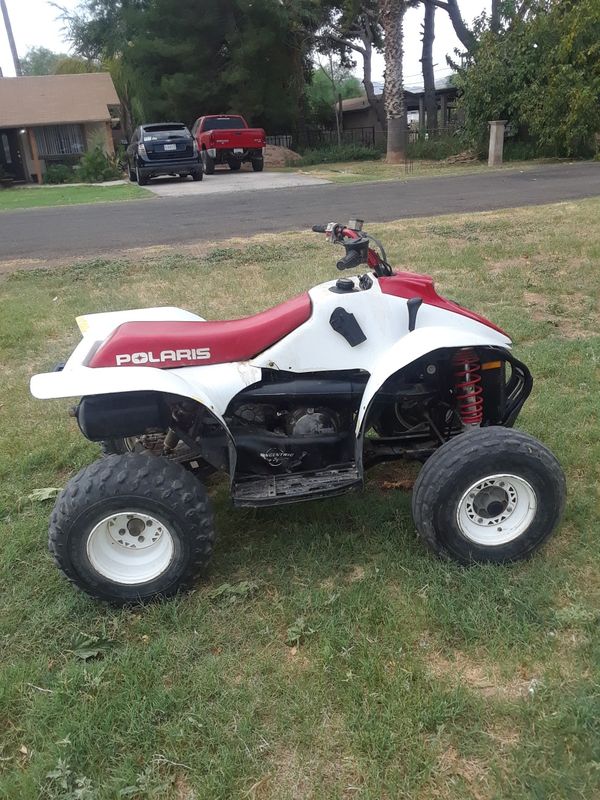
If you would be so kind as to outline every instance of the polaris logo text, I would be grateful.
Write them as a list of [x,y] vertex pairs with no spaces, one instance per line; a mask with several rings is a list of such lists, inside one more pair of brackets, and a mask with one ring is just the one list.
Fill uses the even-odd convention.
[[157,354],[150,352],[138,352],[130,354],[117,354],[115,358],[117,366],[128,364],[136,365],[174,363],[185,361],[192,362],[200,360],[206,360],[211,358],[210,348],[191,348],[193,349],[164,350]]

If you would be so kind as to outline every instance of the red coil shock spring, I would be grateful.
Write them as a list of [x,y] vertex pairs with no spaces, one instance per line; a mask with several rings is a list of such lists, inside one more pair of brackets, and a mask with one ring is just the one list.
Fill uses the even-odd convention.
[[479,358],[474,350],[467,348],[457,351],[453,358],[455,386],[458,408],[463,425],[480,425],[483,419],[483,388],[481,384],[481,364]]

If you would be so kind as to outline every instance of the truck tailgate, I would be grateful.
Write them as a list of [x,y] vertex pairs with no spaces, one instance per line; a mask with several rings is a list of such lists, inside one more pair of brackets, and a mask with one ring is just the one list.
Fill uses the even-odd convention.
[[244,150],[261,148],[265,146],[265,135],[263,129],[251,128],[246,129],[233,129],[213,130],[215,145],[218,149],[228,149],[239,148]]

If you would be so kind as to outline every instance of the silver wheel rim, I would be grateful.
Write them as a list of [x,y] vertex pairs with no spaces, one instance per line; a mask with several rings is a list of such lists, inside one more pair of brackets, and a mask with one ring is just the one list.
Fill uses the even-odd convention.
[[94,526],[88,536],[86,547],[88,559],[93,567],[98,573],[112,582],[125,585],[132,585],[146,583],[157,578],[166,571],[172,560],[174,552],[174,542],[172,534],[163,521],[153,516],[133,510],[127,510],[104,518]]
[[481,479],[470,486],[460,499],[456,513],[458,526],[463,536],[475,544],[486,546],[500,546],[516,539],[526,532],[534,518],[537,510],[537,498],[534,490],[530,484],[522,478],[512,474],[494,474]]

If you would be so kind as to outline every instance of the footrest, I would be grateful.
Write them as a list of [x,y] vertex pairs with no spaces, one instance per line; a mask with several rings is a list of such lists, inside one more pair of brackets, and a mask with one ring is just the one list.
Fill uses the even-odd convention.
[[232,494],[234,506],[263,506],[304,501],[342,493],[361,486],[362,482],[355,464],[322,471],[248,478],[234,482]]

